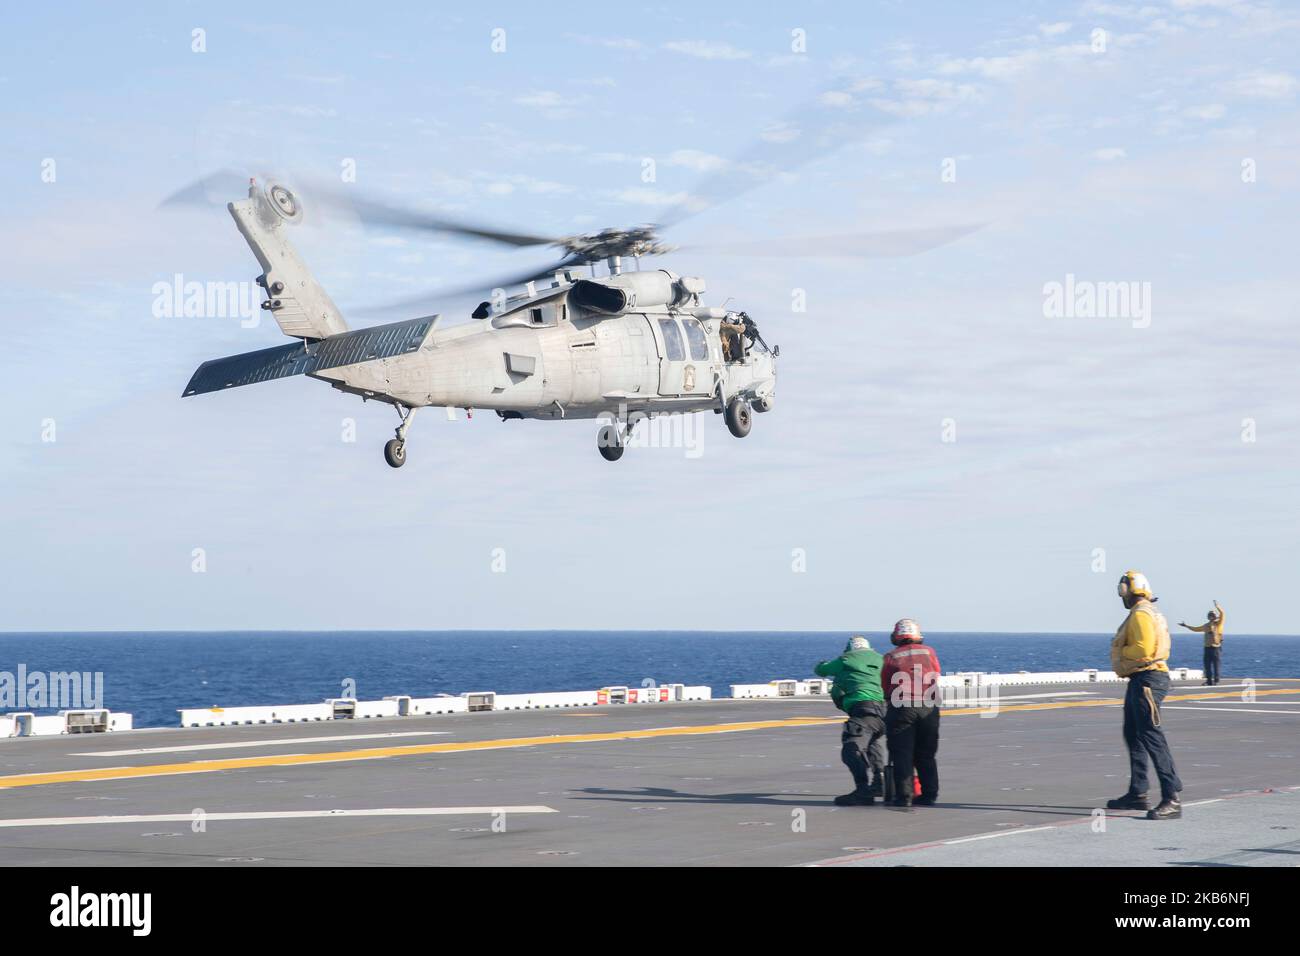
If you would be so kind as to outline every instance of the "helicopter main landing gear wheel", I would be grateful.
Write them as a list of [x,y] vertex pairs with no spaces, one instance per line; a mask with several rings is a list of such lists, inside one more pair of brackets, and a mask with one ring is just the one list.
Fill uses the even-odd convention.
[[405,463],[406,457],[405,442],[397,439],[391,439],[384,445],[384,455],[385,459],[390,466],[394,468],[399,468]]
[[617,425],[613,424],[607,424],[601,428],[598,434],[598,450],[604,459],[611,462],[618,461],[623,455],[625,448],[623,437]]
[[725,419],[728,429],[734,437],[743,438],[749,434],[752,426],[752,410],[750,404],[740,397],[736,397],[726,406]]
[[415,408],[396,405],[398,412],[401,417],[401,422],[395,430],[395,438],[388,441],[384,447],[384,456],[387,463],[394,468],[400,468],[406,461],[405,439]]

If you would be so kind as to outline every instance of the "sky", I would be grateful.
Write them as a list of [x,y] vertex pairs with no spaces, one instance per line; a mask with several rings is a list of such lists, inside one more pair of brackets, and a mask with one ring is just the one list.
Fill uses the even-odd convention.
[[[1300,378],[1295,228],[1300,219],[1300,11],[1254,0],[1179,0],[1151,3],[751,3],[740,13],[698,4],[250,4],[23,5],[5,11],[0,32],[1,193],[0,630],[321,628],[882,629],[906,615],[932,630],[1110,631],[1122,614],[1113,586],[1127,567],[1147,573],[1170,620],[1201,621],[1213,598],[1227,608],[1229,633],[1295,633],[1293,578],[1300,561]],[[286,343],[271,321],[156,314],[159,282],[249,282],[259,270],[224,209],[158,210],[159,200],[199,177],[230,166],[294,182],[329,178],[388,201],[528,232],[566,234],[647,222],[675,202],[699,211],[665,237],[684,246],[655,264],[707,279],[706,303],[745,308],[781,351],[776,405],[741,442],[713,415],[700,416],[698,447],[633,448],[614,466],[598,457],[593,422],[512,422],[427,409],[414,419],[403,469],[382,462],[395,414],[303,377],[182,400],[180,390],[202,360]],[[552,256],[309,217],[293,240],[355,327],[376,321],[364,308],[550,261]],[[981,224],[959,241],[908,258],[764,257],[725,253],[727,242]],[[1092,309],[1081,295],[1121,283],[1133,294],[1125,308]],[[706,209],[707,184],[720,174],[752,188]],[[783,142],[807,161],[780,170],[753,160]],[[843,110],[843,136],[812,141],[813,119]],[[476,295],[437,302],[447,324],[468,320]]]

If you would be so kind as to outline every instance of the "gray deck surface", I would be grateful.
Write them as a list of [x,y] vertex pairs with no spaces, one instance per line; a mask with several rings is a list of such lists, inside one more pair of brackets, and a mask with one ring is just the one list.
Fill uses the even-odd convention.
[[[1260,680],[1254,701],[1242,701],[1237,681],[1214,688],[1176,683],[1166,704],[1165,723],[1186,789],[1184,820],[1158,823],[1113,813],[1100,833],[1090,813],[1127,787],[1127,764],[1120,734],[1119,684],[1004,687],[998,716],[945,712],[940,752],[941,804],[930,809],[835,808],[830,799],[850,787],[838,756],[838,721],[826,700],[792,699],[644,705],[0,740],[0,865],[626,865],[790,865],[831,862],[865,865],[1300,865],[1300,681]],[[200,807],[206,814],[465,807],[456,815],[329,815],[310,818],[231,820],[207,817],[204,832],[194,832],[189,817]],[[180,813],[181,821],[102,821],[55,824],[40,821]],[[132,779],[82,779],[94,768],[140,768]],[[371,759],[319,759],[321,755],[378,749]],[[541,807],[553,812],[506,812],[501,833],[499,807]],[[230,761],[223,769],[194,773],[208,761]],[[430,745],[469,749],[403,754]],[[67,773],[53,782],[24,774]],[[745,724],[776,721],[782,726],[742,729]],[[619,736],[634,731],[656,732],[640,739]]]

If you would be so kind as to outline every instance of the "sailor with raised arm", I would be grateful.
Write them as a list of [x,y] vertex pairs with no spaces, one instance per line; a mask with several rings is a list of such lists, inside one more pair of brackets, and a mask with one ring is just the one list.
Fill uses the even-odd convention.
[[1204,634],[1204,642],[1203,663],[1206,686],[1214,686],[1220,682],[1221,653],[1225,615],[1223,609],[1216,600],[1213,609],[1207,613],[1207,622],[1202,625],[1192,626],[1180,621],[1179,626]]

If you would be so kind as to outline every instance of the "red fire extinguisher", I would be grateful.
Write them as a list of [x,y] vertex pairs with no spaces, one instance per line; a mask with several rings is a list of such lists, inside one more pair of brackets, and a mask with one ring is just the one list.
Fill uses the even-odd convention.
[[[884,773],[884,799],[887,801],[893,801],[895,793],[895,786],[893,770],[893,764],[885,766]],[[921,796],[921,787],[919,779],[914,770],[913,775],[913,798]]]

